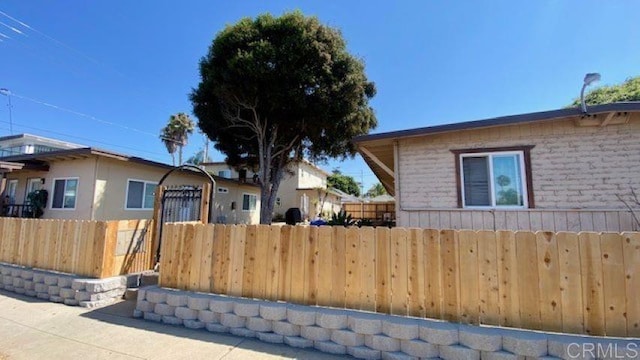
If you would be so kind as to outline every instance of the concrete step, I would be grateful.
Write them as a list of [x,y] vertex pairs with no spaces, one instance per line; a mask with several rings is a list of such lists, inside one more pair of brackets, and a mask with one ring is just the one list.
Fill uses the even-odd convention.
[[141,276],[140,283],[140,287],[150,286],[159,284],[158,283],[159,277],[159,273],[155,272],[151,273],[143,273]]
[[126,301],[131,301],[135,302],[137,301],[138,293],[139,288],[128,288],[125,293],[123,297]]

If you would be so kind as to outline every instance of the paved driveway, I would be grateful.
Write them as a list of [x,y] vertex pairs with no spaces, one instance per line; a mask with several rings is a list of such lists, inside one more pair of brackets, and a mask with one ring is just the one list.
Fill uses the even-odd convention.
[[327,355],[316,351],[295,349],[284,345],[272,345],[249,339],[215,334],[200,330],[193,330],[180,327],[173,327],[131,318],[133,302],[122,302],[102,309],[92,310],[41,301],[0,290],[0,360],[39,359],[203,359],[308,359],[313,360],[346,359],[350,357]]

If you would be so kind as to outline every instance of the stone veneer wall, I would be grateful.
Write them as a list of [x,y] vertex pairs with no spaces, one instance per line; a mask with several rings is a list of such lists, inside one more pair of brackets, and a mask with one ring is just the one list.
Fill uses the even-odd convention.
[[581,359],[602,358],[592,354],[608,355],[612,358],[621,355],[625,358],[640,358],[640,339],[614,339],[558,334],[489,327],[462,325],[446,322],[337,309],[280,303],[174,290],[154,286],[140,289],[134,316],[171,325],[180,325],[194,329],[204,329],[216,333],[230,333],[237,336],[254,337],[264,342],[288,344],[293,347],[314,348],[320,351],[335,354],[348,354],[360,359],[443,359],[448,360],[471,359],[505,360],[512,359]]
[[14,292],[25,295],[68,305],[85,307],[90,308],[107,305],[121,299],[126,290],[127,280],[125,276],[120,276],[101,279],[82,278],[74,275],[37,269],[5,263],[0,263],[0,270],[1,278],[0,289]]

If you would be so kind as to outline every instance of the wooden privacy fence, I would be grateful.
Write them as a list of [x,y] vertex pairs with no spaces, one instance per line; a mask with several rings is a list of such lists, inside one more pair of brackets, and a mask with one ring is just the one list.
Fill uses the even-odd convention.
[[609,336],[640,336],[640,233],[570,233],[491,231],[464,231],[426,229],[237,225],[165,224],[160,276],[161,285],[180,289],[290,302],[441,319],[458,322]]
[[152,256],[150,236],[151,222],[147,220],[101,221],[52,220],[0,218],[0,261],[8,263],[75,274],[82,276],[102,278],[152,269]]

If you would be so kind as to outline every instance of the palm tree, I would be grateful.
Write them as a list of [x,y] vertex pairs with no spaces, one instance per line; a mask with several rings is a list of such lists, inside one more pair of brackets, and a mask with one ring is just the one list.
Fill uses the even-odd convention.
[[178,113],[171,116],[166,126],[161,131],[160,137],[167,148],[168,151],[172,156],[174,167],[175,165],[175,159],[174,154],[177,148],[179,157],[178,165],[182,165],[182,153],[183,147],[187,145],[188,141],[188,136],[193,133],[196,124],[190,119],[189,115],[182,113]]

